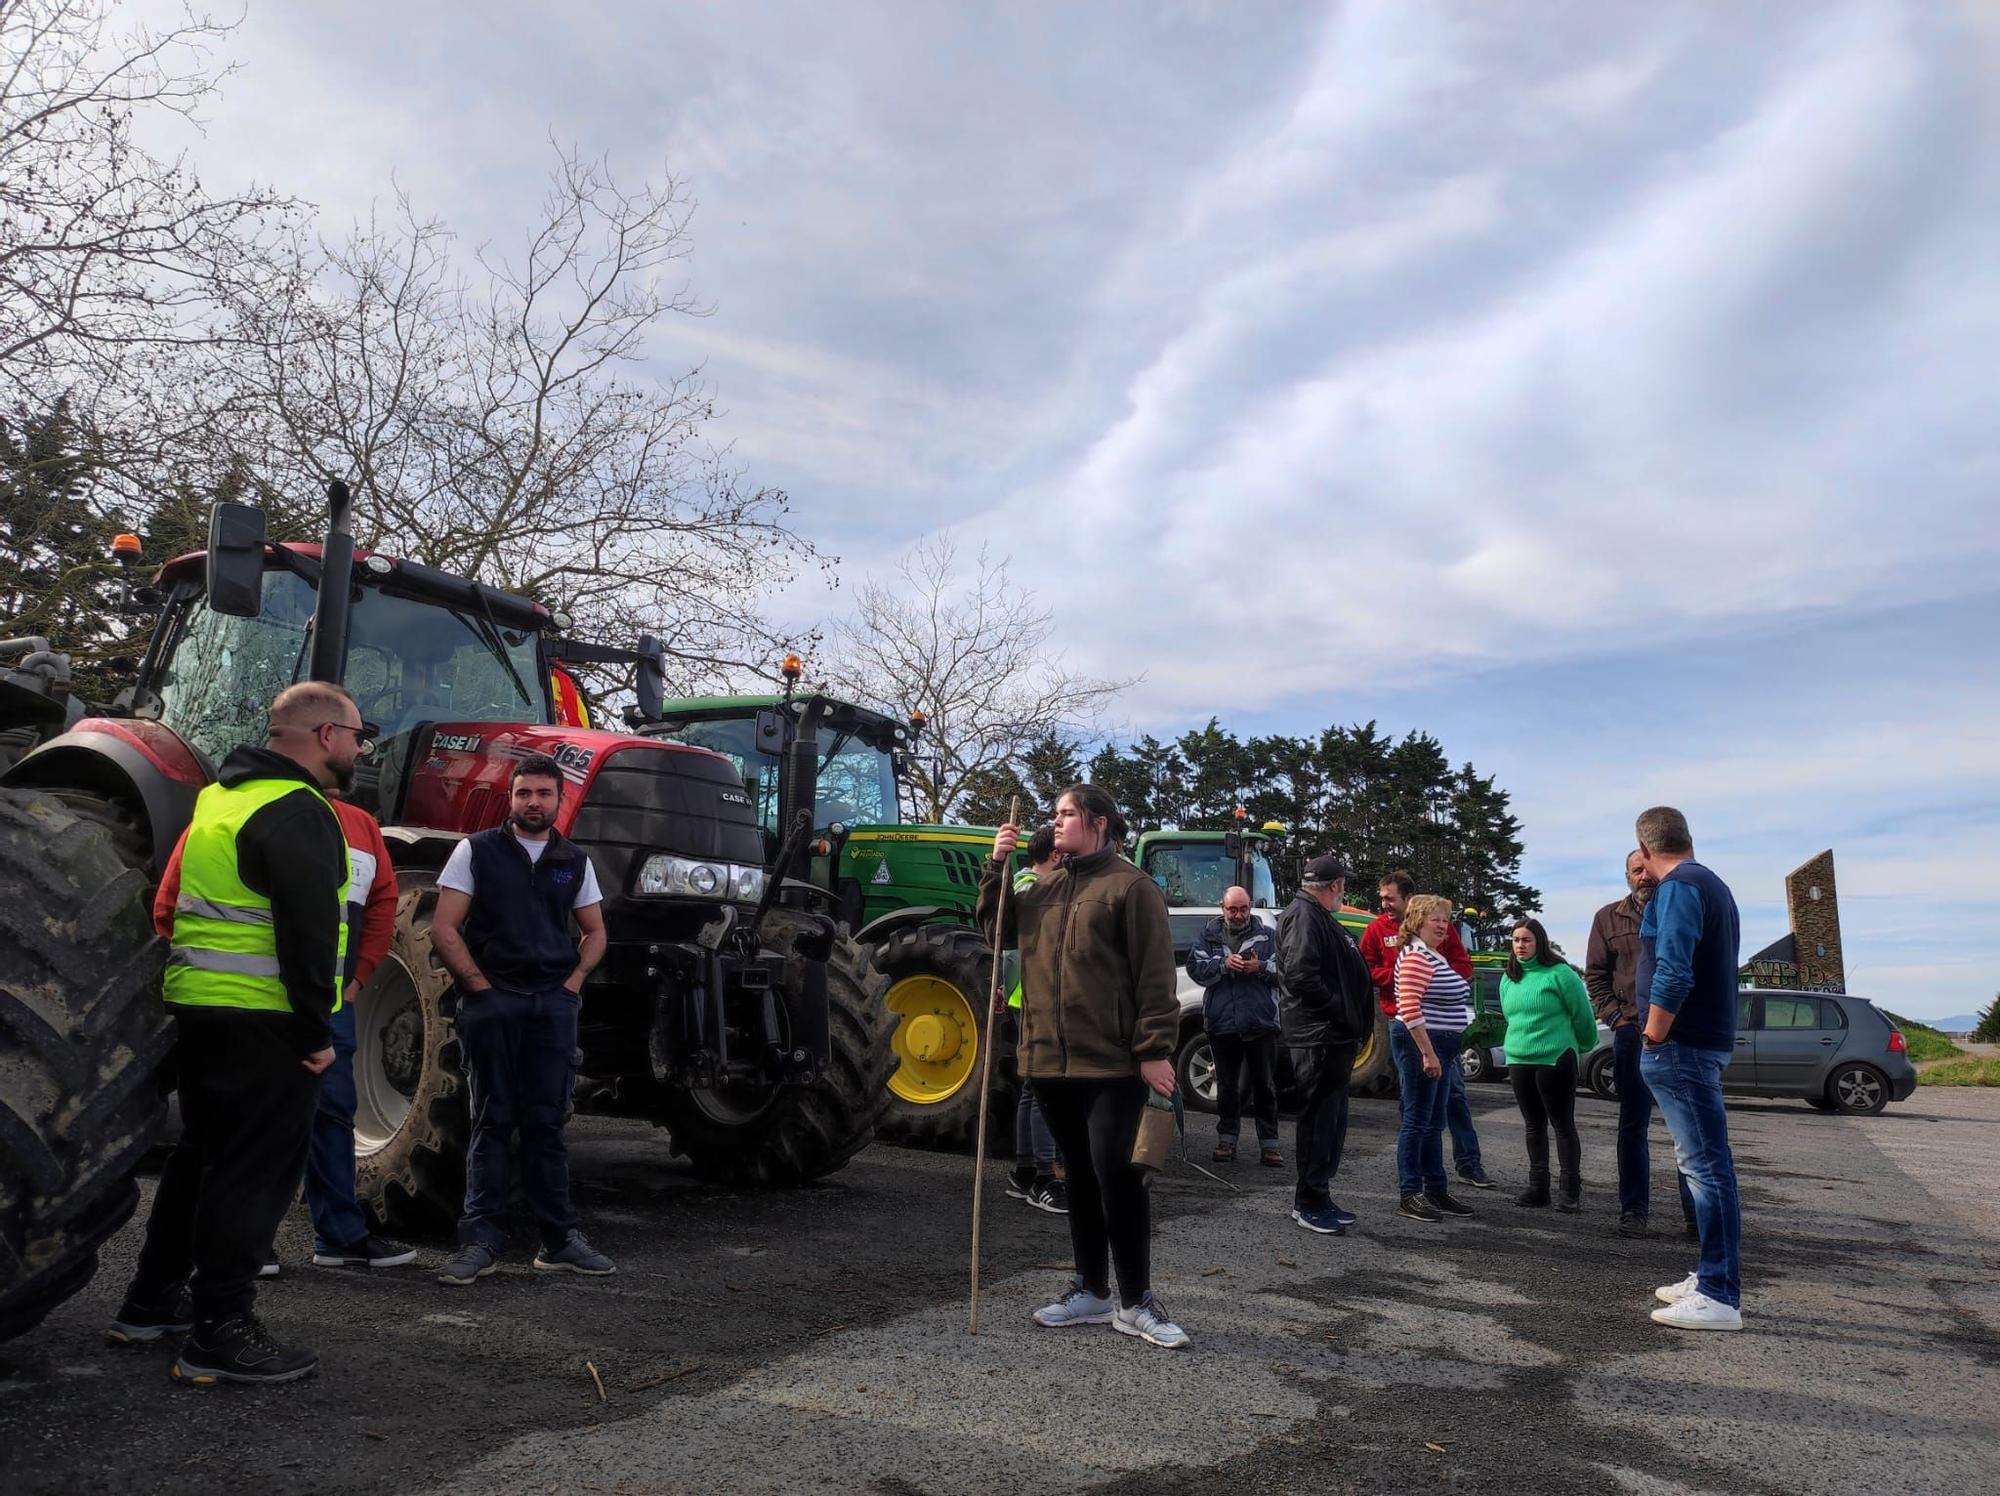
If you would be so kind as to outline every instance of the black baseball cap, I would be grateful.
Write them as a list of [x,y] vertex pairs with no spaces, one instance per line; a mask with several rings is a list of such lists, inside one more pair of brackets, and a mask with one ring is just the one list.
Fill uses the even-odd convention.
[[1308,883],[1325,884],[1344,880],[1348,875],[1348,868],[1339,858],[1331,854],[1324,854],[1309,860],[1303,871],[1303,881]]

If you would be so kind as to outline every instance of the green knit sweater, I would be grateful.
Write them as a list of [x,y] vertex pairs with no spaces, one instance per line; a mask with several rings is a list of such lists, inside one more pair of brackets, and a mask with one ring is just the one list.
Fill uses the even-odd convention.
[[1549,1065],[1558,1063],[1563,1053],[1572,1049],[1585,1054],[1596,1044],[1596,1023],[1583,981],[1573,967],[1562,961],[1551,965],[1524,965],[1521,980],[1502,978],[1499,1000],[1507,1026],[1504,1045],[1506,1064]]

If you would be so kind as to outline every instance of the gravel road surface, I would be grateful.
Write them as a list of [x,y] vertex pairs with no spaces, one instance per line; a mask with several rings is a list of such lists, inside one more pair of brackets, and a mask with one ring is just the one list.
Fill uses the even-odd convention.
[[[35,1332],[0,1349],[0,1489],[9,1492],[821,1492],[1303,1491],[1988,1492],[2000,1480],[2000,1092],[1926,1091],[1875,1120],[1829,1119],[1790,1102],[1730,1107],[1746,1197],[1745,1334],[1694,1336],[1651,1324],[1651,1289],[1688,1271],[1693,1247],[1673,1232],[1630,1243],[1615,1235],[1611,1106],[1584,1098],[1586,1209],[1578,1218],[1513,1207],[1522,1129],[1503,1087],[1472,1089],[1496,1191],[1469,1194],[1476,1217],[1430,1226],[1393,1216],[1394,1105],[1358,1102],[1338,1195],[1363,1221],[1344,1239],[1317,1238],[1289,1224],[1287,1175],[1244,1162],[1227,1171],[1241,1195],[1177,1167],[1157,1184],[1156,1283],[1195,1343],[1174,1354],[1102,1330],[1042,1331],[1026,1316],[1061,1284],[1068,1243],[1061,1222],[1003,1198],[999,1163],[991,1171],[981,1335],[964,1333],[969,1159],[876,1146],[821,1186],[786,1194],[719,1190],[696,1182],[646,1125],[588,1119],[575,1124],[576,1182],[587,1228],[621,1265],[608,1281],[535,1275],[518,1250],[501,1273],[465,1290],[434,1284],[435,1242],[418,1268],[371,1273],[311,1269],[302,1209],[279,1238],[286,1272],[261,1298],[267,1323],[322,1350],[318,1376],[284,1388],[193,1390],[168,1382],[169,1349],[115,1349],[100,1338],[136,1250],[137,1221],[112,1242],[97,1280]],[[1658,1128],[1656,1200],[1673,1211],[1664,1134]]]

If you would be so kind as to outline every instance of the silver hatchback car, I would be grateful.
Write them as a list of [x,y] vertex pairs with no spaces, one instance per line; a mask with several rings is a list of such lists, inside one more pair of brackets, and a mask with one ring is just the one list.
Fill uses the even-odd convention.
[[[1903,1034],[1867,999],[1847,994],[1812,993],[1775,989],[1745,989],[1740,992],[1734,1057],[1721,1076],[1726,1095],[1799,1098],[1824,1111],[1855,1115],[1877,1115],[1891,1101],[1905,1101],[1918,1083]],[[1617,1096],[1609,1032],[1600,1027],[1598,1044],[1584,1062],[1583,1080],[1595,1094],[1611,1100]]]

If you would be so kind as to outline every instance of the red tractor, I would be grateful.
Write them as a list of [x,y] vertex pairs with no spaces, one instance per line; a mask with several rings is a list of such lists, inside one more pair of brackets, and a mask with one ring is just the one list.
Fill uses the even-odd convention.
[[[807,861],[808,822],[787,829],[774,860],[741,777],[724,756],[700,748],[583,726],[563,663],[634,668],[638,723],[659,711],[662,650],[649,638],[630,650],[556,637],[557,620],[540,603],[413,562],[353,550],[340,484],[324,544],[266,543],[261,510],[216,505],[208,550],[168,562],[148,596],[160,614],[132,683],[102,715],[66,697],[62,656],[43,641],[0,641],[0,742],[20,754],[0,775],[0,1339],[25,1329],[89,1279],[98,1246],[134,1209],[134,1168],[158,1134],[170,1033],[158,987],[165,952],[147,920],[147,898],[215,765],[235,743],[262,740],[267,703],[288,682],[309,678],[341,682],[384,736],[358,772],[351,797],[382,820],[402,891],[394,947],[357,999],[358,1185],[377,1218],[448,1220],[461,1202],[467,1124],[463,1073],[452,1024],[454,989],[428,938],[436,873],[460,838],[504,819],[510,765],[531,752],[552,755],[566,774],[559,828],[591,854],[603,887],[610,950],[584,990],[577,1105],[661,1122],[674,1147],[710,1178],[785,1183],[809,1180],[841,1167],[873,1134],[894,1060],[883,982],[806,881],[785,875]],[[801,753],[793,772],[813,774],[817,760]]]

